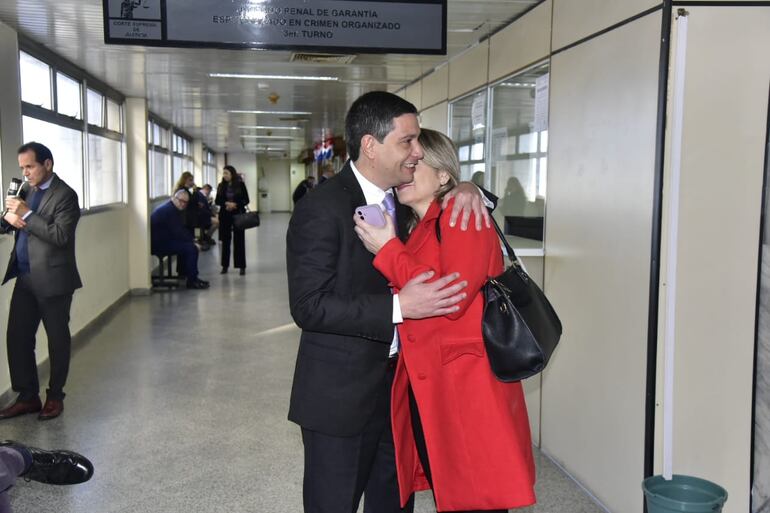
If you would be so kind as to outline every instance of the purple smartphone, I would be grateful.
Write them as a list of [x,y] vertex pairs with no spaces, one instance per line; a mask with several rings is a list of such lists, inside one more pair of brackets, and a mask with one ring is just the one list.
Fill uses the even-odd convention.
[[382,227],[386,225],[386,221],[383,213],[379,205],[366,205],[358,207],[355,211],[357,216],[369,224],[376,227]]

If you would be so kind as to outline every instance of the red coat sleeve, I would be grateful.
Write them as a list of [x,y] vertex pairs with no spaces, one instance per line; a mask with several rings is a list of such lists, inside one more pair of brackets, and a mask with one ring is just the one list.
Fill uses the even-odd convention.
[[[454,228],[449,226],[449,213],[440,217],[441,242],[439,252],[439,268],[433,268],[417,259],[399,239],[392,239],[379,251],[374,260],[374,265],[399,290],[411,279],[422,272],[433,270],[436,274],[434,279],[456,272],[460,273],[460,279],[468,282],[465,299],[458,303],[460,310],[445,317],[455,320],[463,315],[481,289],[489,275],[490,259],[493,252],[501,252],[495,229],[484,226],[480,232],[474,228],[475,219],[472,214],[468,229],[463,232],[457,224]],[[431,236],[436,237],[434,225],[429,228],[434,232]],[[446,210],[451,211],[451,201]]]

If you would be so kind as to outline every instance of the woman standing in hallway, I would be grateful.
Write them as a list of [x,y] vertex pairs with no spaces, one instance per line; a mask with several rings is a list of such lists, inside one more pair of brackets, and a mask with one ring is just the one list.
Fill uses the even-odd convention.
[[223,175],[222,180],[218,186],[215,202],[220,208],[219,213],[219,238],[222,243],[221,254],[221,263],[222,267],[221,274],[227,274],[230,262],[231,238],[233,242],[233,265],[240,270],[240,275],[244,275],[246,266],[245,247],[245,230],[234,228],[233,221],[234,216],[245,212],[246,207],[250,201],[246,187],[233,165],[228,165],[223,168]]
[[484,300],[481,289],[487,278],[499,274],[504,267],[496,230],[489,228],[463,231],[449,226],[449,215],[441,216],[441,201],[458,182],[459,164],[454,143],[441,133],[424,129],[418,137],[425,156],[415,169],[413,182],[396,188],[399,202],[413,209],[413,219],[398,225],[409,230],[408,240],[403,244],[396,236],[393,222],[388,215],[385,228],[376,228],[355,217],[356,230],[367,249],[376,255],[374,265],[397,289],[421,272],[432,271],[439,277],[458,271],[461,279],[467,281],[467,295],[458,305],[459,311],[445,316],[418,320],[406,319],[398,326],[400,349],[392,391],[392,421],[401,504],[405,504],[414,492],[432,487],[438,511],[501,512],[533,504],[535,474],[528,417],[521,383],[502,383],[492,374],[480,329]]

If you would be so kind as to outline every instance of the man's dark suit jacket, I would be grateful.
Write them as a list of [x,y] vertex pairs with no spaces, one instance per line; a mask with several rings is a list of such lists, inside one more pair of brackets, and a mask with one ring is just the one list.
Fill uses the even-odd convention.
[[[356,236],[353,219],[354,209],[367,203],[348,161],[340,172],[297,203],[287,232],[287,265],[291,315],[302,329],[291,396],[289,419],[307,429],[335,436],[352,436],[360,433],[373,412],[377,396],[381,393],[394,332],[392,297],[387,281],[372,265],[373,256]],[[399,205],[398,219],[407,219],[407,210]]]
[[151,215],[151,250],[155,255],[155,249],[161,248],[166,246],[170,243],[187,242],[193,242],[193,237],[190,231],[185,227],[183,211],[178,210],[170,199],[155,208]]
[[[45,297],[70,294],[83,285],[76,265],[75,248],[75,233],[80,214],[77,193],[55,174],[50,186],[46,191],[36,212],[27,218],[25,229],[28,233],[28,250],[30,262],[30,272],[29,279],[32,288]],[[0,224],[0,231],[4,233],[15,230],[15,243],[4,279],[3,284],[18,275],[16,259],[16,244],[19,232],[3,220]],[[26,183],[18,195],[24,200],[30,191]]]

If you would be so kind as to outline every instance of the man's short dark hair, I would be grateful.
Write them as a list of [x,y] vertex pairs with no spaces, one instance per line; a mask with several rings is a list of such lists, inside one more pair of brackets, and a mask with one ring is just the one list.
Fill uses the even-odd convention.
[[19,147],[17,154],[27,153],[25,152],[32,151],[35,155],[35,161],[43,165],[46,160],[51,160],[53,166],[54,159],[51,150],[43,144],[34,141],[26,143]]
[[364,135],[370,134],[381,143],[393,127],[393,119],[405,114],[417,114],[417,109],[413,104],[394,94],[383,91],[372,91],[361,96],[352,104],[346,116],[345,123],[345,133],[348,155],[353,162],[359,159],[361,139]]

